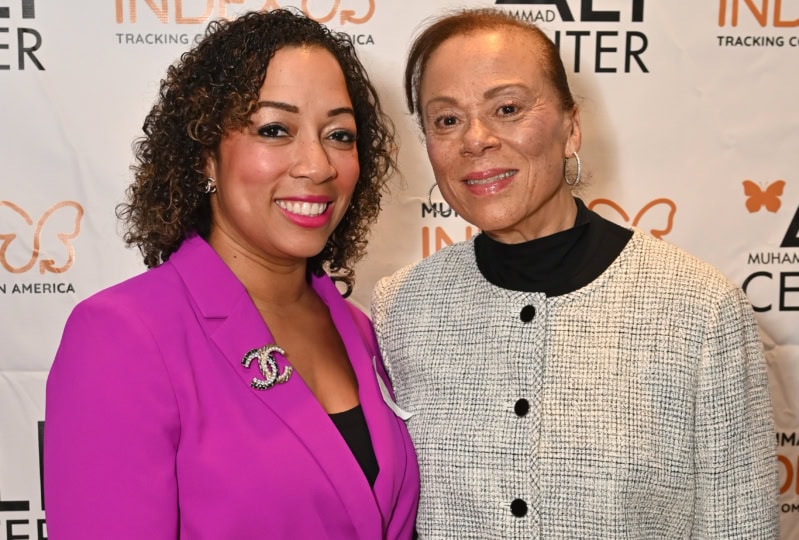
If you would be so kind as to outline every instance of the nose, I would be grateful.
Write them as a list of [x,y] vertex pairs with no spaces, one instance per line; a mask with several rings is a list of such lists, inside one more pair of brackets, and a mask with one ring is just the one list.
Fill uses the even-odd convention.
[[297,178],[307,178],[316,184],[323,183],[336,177],[337,171],[331,162],[326,150],[319,138],[314,136],[302,141],[297,145],[295,158],[290,171],[291,176]]
[[487,150],[495,147],[499,145],[499,139],[491,129],[489,125],[480,118],[476,117],[469,120],[468,124],[462,138],[462,142],[461,153],[465,155],[481,155]]

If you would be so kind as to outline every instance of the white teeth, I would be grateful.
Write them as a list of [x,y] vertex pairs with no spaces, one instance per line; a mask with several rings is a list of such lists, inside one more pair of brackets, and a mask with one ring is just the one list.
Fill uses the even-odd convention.
[[515,174],[516,172],[515,170],[511,170],[494,176],[483,179],[477,179],[467,180],[466,183],[468,185],[477,185],[486,184],[509,177]]
[[315,203],[295,201],[277,200],[276,203],[279,207],[291,213],[308,217],[315,217],[325,212],[330,203]]

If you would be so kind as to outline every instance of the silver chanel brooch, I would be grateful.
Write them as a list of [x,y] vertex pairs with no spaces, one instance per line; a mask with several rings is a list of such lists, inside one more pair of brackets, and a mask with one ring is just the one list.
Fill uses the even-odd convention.
[[251,350],[245,354],[242,360],[242,364],[245,368],[249,368],[253,360],[257,359],[259,368],[264,379],[253,378],[250,384],[251,387],[260,390],[266,390],[279,383],[284,383],[288,381],[293,371],[291,366],[286,366],[282,373],[279,373],[279,369],[273,355],[276,352],[285,356],[285,351],[281,348],[274,344],[264,346],[260,348]]

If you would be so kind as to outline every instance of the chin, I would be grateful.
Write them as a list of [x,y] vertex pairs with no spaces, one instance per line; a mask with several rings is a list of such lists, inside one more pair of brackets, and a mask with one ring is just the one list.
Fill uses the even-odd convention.
[[480,213],[469,215],[459,213],[465,221],[485,232],[500,231],[504,230],[512,226],[514,224],[505,216],[499,216],[488,213]]
[[310,245],[306,243],[297,242],[290,245],[285,245],[278,249],[282,252],[283,257],[300,261],[309,259],[318,255],[324,248],[326,244],[319,244],[317,243]]
[[302,254],[298,254],[298,258],[305,259],[310,259],[319,255],[323,250],[325,246],[320,246],[322,247],[306,250]]

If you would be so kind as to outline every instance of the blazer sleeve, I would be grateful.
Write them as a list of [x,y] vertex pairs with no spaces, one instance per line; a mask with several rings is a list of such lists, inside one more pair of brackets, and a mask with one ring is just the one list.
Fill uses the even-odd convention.
[[47,380],[44,449],[44,478],[48,533],[59,540],[124,539],[173,540],[178,537],[178,500],[175,464],[180,429],[176,398],[158,344],[139,316],[128,312],[126,303],[105,295],[101,298],[95,297],[77,306],[67,322],[57,354]]
[[776,539],[778,535],[778,494],[776,444],[767,374],[763,350],[752,311],[744,294],[740,289],[731,289],[716,307],[715,313],[706,330],[698,376],[695,430],[697,479],[693,539]]

